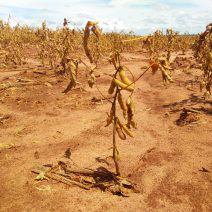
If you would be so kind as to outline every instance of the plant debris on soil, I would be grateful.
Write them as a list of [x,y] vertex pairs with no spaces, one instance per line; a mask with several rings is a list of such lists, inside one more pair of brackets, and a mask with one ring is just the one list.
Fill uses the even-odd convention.
[[100,167],[95,170],[86,168],[76,168],[69,164],[60,160],[56,166],[51,165],[37,166],[32,169],[32,173],[38,174],[35,180],[47,180],[51,179],[56,181],[62,183],[72,186],[77,186],[83,189],[88,190],[94,188],[98,188],[102,191],[108,191],[115,195],[126,197],[128,197],[131,192],[139,193],[139,190],[135,188],[135,184],[126,179],[119,176],[109,171],[105,167]]
[[176,122],[177,125],[179,126],[183,126],[188,125],[192,123],[198,123],[196,122],[200,120],[200,118],[197,113],[193,112],[195,111],[190,111],[184,108],[182,112],[181,111],[179,119]]

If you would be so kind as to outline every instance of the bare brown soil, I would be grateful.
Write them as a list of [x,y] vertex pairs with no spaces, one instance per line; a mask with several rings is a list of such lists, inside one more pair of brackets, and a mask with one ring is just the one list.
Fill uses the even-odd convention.
[[[96,88],[90,89],[86,84],[82,66],[79,80],[87,91],[74,90],[66,94],[62,93],[69,81],[63,76],[55,76],[51,70],[39,68],[40,72],[45,70],[46,74],[34,73],[39,67],[34,66],[34,68],[18,72],[0,72],[1,83],[16,83],[25,80],[30,81],[32,85],[13,87],[0,91],[0,117],[7,115],[6,118],[0,120],[0,144],[4,144],[0,149],[0,211],[194,211],[198,212],[205,211],[212,211],[211,175],[212,171],[212,142],[212,102],[202,98],[196,79],[200,74],[200,70],[183,66],[175,70],[173,76],[175,82],[166,87],[162,85],[160,72],[153,76],[148,72],[136,85],[135,97],[136,103],[136,120],[138,124],[138,130],[134,131],[135,138],[124,141],[118,141],[121,157],[120,164],[122,175],[134,182],[140,190],[140,194],[132,194],[126,198],[113,195],[108,192],[102,192],[97,189],[87,191],[77,187],[72,187],[52,181],[43,181],[39,182],[34,180],[36,176],[30,171],[34,165],[56,164],[58,160],[65,160],[64,153],[67,148],[71,148],[71,159],[80,166],[93,168],[102,167],[115,171],[113,162],[110,157],[112,153],[112,127],[105,128],[106,113],[110,108],[108,101],[98,102],[91,101],[93,97],[101,98]],[[142,71],[140,67],[147,66],[146,59],[139,54],[125,54],[125,63],[137,77]],[[182,126],[178,126],[176,122],[179,118],[183,108],[189,108],[199,112],[198,118]],[[110,80],[107,76],[102,74],[97,84],[101,91],[106,95]],[[99,68],[100,73],[113,73],[112,65],[104,65]]]

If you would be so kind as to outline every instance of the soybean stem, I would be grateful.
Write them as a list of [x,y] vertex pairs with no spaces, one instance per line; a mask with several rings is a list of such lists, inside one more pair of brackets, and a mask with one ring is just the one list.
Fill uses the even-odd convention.
[[114,120],[113,127],[113,158],[116,170],[116,174],[119,175],[120,175],[120,171],[118,162],[117,153],[118,152],[116,142],[116,125],[117,121],[116,112],[116,103],[118,92],[119,92],[118,87],[116,87],[116,91],[112,105],[113,109],[113,116]]

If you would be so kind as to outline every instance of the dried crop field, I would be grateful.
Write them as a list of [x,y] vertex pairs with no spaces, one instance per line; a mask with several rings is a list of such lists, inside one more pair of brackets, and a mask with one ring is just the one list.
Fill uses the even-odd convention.
[[68,22],[65,18],[62,26],[56,30],[50,29],[44,21],[41,27],[33,28],[22,26],[11,27],[9,22],[0,21],[0,192],[0,211],[197,211],[212,211],[211,177],[212,167],[211,159],[212,113],[211,87],[212,81],[212,24],[208,25],[203,33],[199,35],[180,34],[169,28],[165,33],[159,30],[148,36],[138,36],[131,33],[105,33],[96,22],[88,21],[83,30],[69,28]]

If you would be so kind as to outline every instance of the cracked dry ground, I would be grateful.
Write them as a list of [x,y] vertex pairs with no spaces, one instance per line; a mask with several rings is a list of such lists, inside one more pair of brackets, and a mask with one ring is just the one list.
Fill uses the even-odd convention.
[[[0,148],[0,211],[198,211],[212,211],[211,198],[211,174],[212,170],[211,157],[212,118],[211,101],[204,101],[198,87],[193,80],[200,70],[193,69],[188,72],[178,69],[174,75],[175,83],[170,85],[166,88],[162,85],[160,72],[153,76],[149,72],[137,83],[135,92],[136,112],[135,118],[138,123],[138,128],[134,133],[134,139],[129,138],[125,141],[118,141],[121,159],[120,164],[122,174],[137,184],[140,194],[132,194],[127,198],[116,196],[108,192],[102,192],[97,189],[86,191],[75,186],[71,187],[52,181],[35,182],[35,175],[31,173],[32,167],[37,164],[55,163],[63,157],[65,150],[70,147],[72,154],[72,160],[81,166],[94,168],[102,166],[110,170],[114,170],[113,160],[108,159],[106,163],[97,162],[96,158],[105,158],[112,154],[112,127],[104,128],[106,113],[110,108],[110,104],[105,101],[101,104],[91,103],[92,96],[101,97],[95,88],[91,89],[86,86],[86,91],[75,90],[65,95],[61,93],[68,82],[52,76],[51,71],[47,71],[47,75],[40,75],[30,71],[11,76],[3,81],[13,81],[19,77],[34,80],[38,80],[43,83],[33,86],[11,88],[0,92],[0,114],[9,114],[9,118],[0,123],[0,143],[13,144],[11,148]],[[185,107],[200,110],[200,122],[180,127],[174,123],[179,117],[180,111]],[[140,56],[127,54],[128,59],[124,62],[137,77],[141,71],[140,67],[146,65]],[[110,81],[107,76],[102,75],[98,82],[99,88],[106,94]],[[113,73],[112,65],[102,65],[100,72]],[[48,185],[49,190],[38,189]],[[85,83],[82,75],[80,81]],[[204,168],[210,172],[205,172]]]

